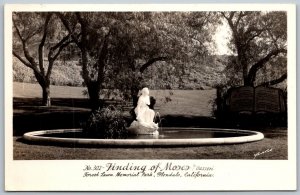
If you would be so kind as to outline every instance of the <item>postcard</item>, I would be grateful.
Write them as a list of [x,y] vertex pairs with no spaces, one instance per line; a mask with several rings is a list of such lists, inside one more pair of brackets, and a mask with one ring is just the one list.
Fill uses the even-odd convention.
[[296,88],[296,6],[291,4],[60,4],[6,4],[5,9],[5,65],[5,191],[237,191],[260,190],[296,190]]

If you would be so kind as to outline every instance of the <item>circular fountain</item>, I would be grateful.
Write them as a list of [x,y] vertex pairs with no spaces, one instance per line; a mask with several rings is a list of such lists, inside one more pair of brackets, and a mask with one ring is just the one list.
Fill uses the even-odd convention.
[[210,145],[233,144],[251,142],[261,140],[265,137],[263,134],[255,131],[231,129],[215,129],[193,128],[169,128],[163,128],[163,132],[158,135],[131,135],[125,139],[97,139],[83,136],[82,129],[68,129],[50,130],[29,132],[24,134],[23,138],[28,142],[40,144],[63,145],[90,146],[94,147],[101,146],[171,146],[193,146]]
[[[60,145],[93,146],[91,147],[104,146],[191,146],[210,145],[229,144],[233,144],[257,141],[263,139],[264,137],[263,133],[248,130],[226,129],[215,129],[193,128],[184,128],[170,127],[166,128],[159,127],[161,120],[159,113],[155,113],[153,109],[153,101],[151,106],[151,104],[148,87],[141,90],[142,93],[138,100],[137,105],[134,110],[135,115],[135,119],[127,129],[129,135],[124,139],[96,139],[90,135],[84,133],[82,129],[67,129],[49,130],[29,132],[24,134],[23,138],[27,141],[34,143]],[[154,119],[157,115],[159,122],[155,124]]]

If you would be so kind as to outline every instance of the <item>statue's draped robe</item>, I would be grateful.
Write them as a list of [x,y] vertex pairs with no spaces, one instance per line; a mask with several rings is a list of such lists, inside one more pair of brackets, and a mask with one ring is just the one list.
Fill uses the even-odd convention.
[[145,90],[145,87],[142,91],[142,95],[140,96],[138,100],[137,107],[135,108],[136,120],[132,122],[128,130],[133,133],[136,134],[150,134],[157,133],[158,125],[159,124],[154,123],[155,111],[149,108],[150,102],[150,98],[148,89]]

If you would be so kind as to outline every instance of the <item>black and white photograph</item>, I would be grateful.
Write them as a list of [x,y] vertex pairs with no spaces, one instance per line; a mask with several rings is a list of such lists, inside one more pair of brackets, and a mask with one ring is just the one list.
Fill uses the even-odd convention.
[[[249,5],[138,5],[5,5],[5,131],[6,191],[57,191],[113,191],[134,190],[141,191],[172,190],[292,190],[296,188],[296,109],[294,104],[296,99],[295,6],[291,4]],[[41,177],[51,181],[42,184]],[[225,184],[220,182],[229,176]],[[165,184],[157,185],[164,180]]]

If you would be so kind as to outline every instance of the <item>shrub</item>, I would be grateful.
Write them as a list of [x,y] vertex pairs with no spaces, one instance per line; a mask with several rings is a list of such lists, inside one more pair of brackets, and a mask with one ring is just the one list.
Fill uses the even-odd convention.
[[56,61],[51,75],[51,84],[55,85],[66,86],[81,86],[83,81],[82,77],[80,74],[81,71],[81,67],[77,65],[77,62],[73,61]]
[[108,106],[108,107],[100,109],[92,113],[83,129],[85,133],[91,136],[98,138],[103,138],[107,139],[112,138],[123,138],[127,136],[127,131],[126,127],[127,125],[123,115],[121,111],[113,106]]
[[16,59],[14,57],[13,62],[13,80],[17,82],[23,82],[32,83],[36,83],[36,79],[33,73],[32,69],[24,65]]

